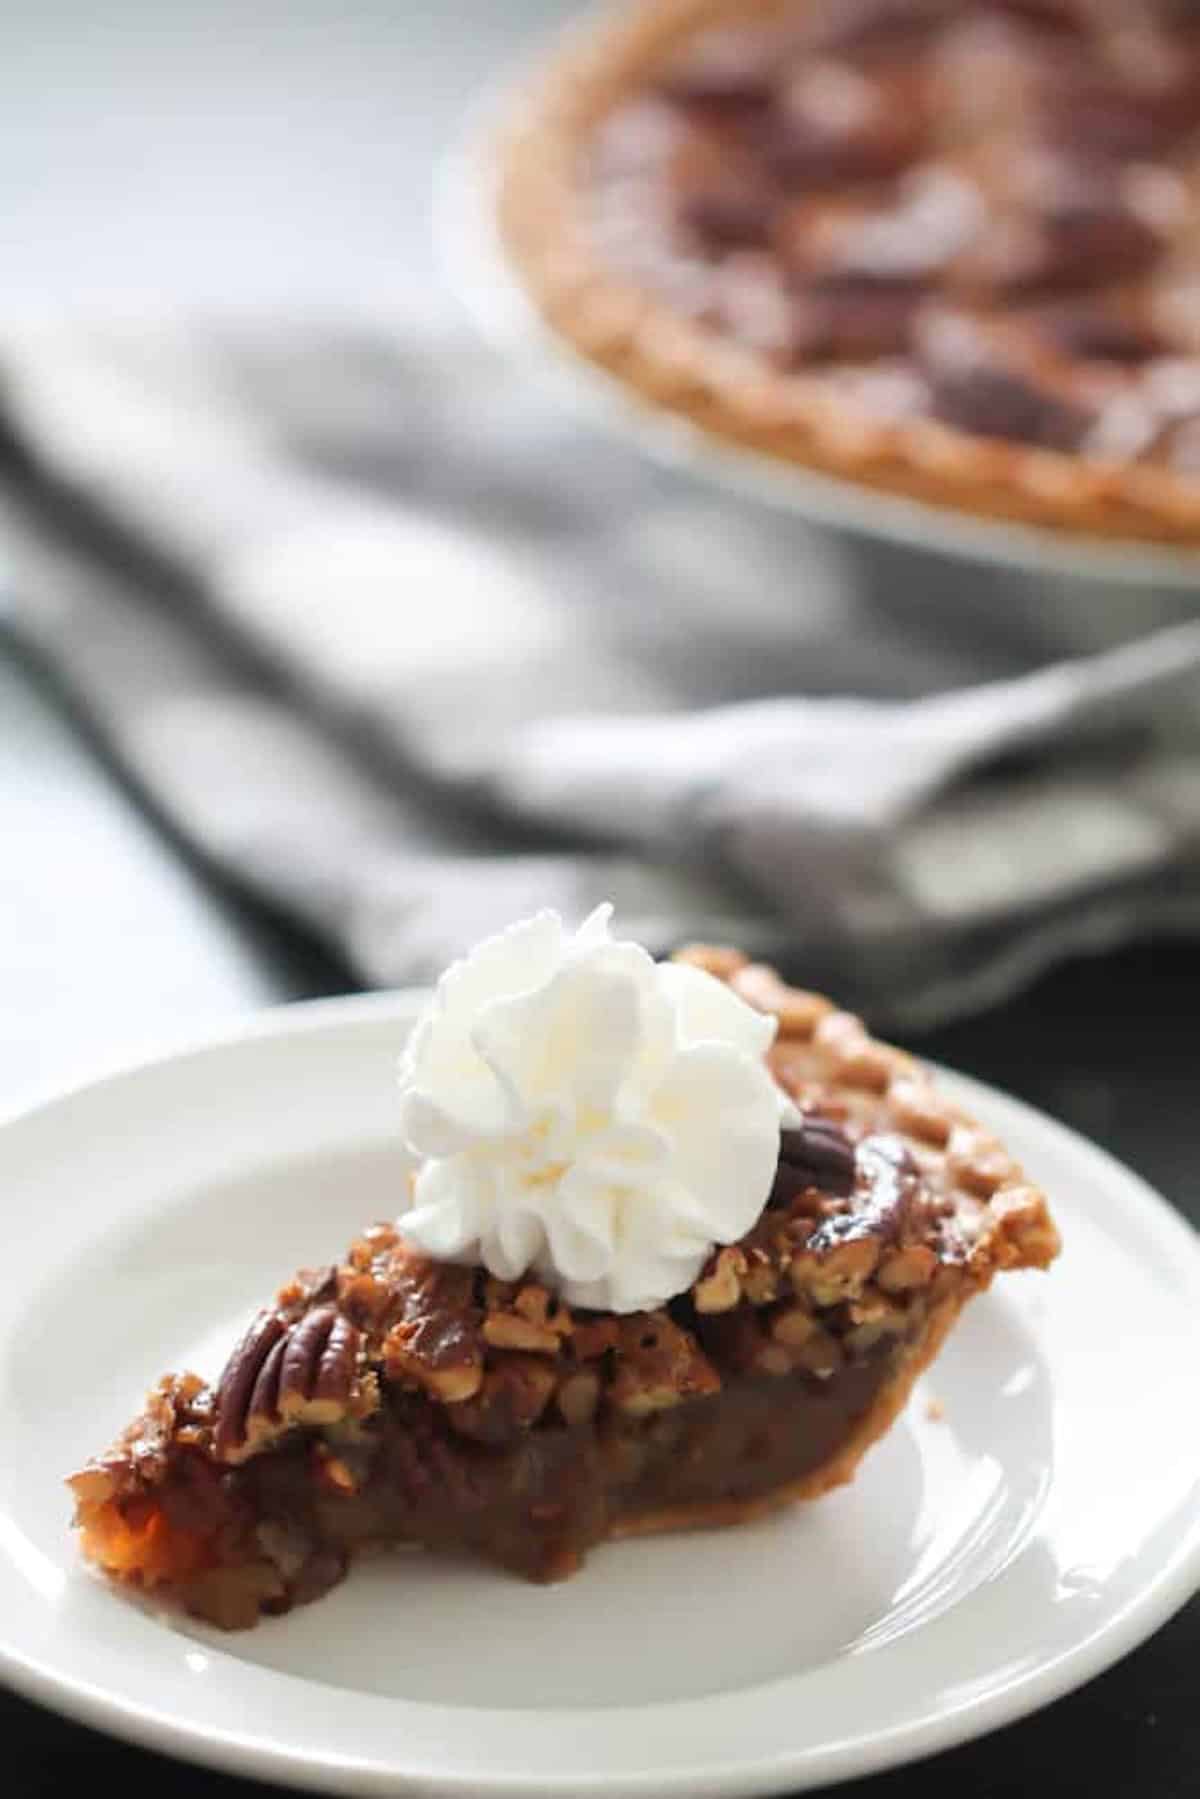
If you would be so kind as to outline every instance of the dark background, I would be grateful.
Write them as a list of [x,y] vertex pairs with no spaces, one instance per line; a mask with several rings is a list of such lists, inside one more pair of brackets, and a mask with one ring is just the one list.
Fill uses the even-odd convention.
[[[322,310],[385,317],[433,278],[427,237],[431,171],[471,98],[501,74],[523,42],[572,9],[561,0],[346,0],[171,1],[41,0],[37,7],[0,6],[0,325],[5,316],[88,311],[109,315],[182,304],[210,311]],[[32,1088],[204,1029],[262,1003],[347,990],[349,974],[320,949],[221,889],[138,809],[58,702],[51,683],[0,630],[0,1110]],[[1200,1224],[1194,1171],[1200,948],[1160,942],[1068,966],[998,1012],[928,1037],[917,1047],[1036,1103],[1110,1147]],[[1112,1672],[1033,1719],[925,1764],[841,1789],[849,1798],[1015,1799],[1054,1791],[1098,1799],[1195,1799],[1200,1790],[1200,1602],[1195,1602]],[[130,1794],[233,1795],[250,1785],[130,1750],[0,1692],[6,1797],[63,1799],[100,1780]]]

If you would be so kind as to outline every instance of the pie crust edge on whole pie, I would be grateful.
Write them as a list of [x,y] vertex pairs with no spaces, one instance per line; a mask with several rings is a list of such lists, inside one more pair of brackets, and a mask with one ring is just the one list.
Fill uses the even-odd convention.
[[494,146],[496,219],[506,255],[537,311],[552,329],[649,407],[683,418],[715,438],[864,487],[979,516],[1105,538],[1185,545],[1200,543],[1200,482],[1161,465],[1118,463],[970,433],[928,416],[888,420],[833,393],[817,379],[791,374],[785,381],[768,362],[727,335],[692,320],[654,292],[610,267],[588,233],[578,163],[598,124],[612,107],[640,91],[647,77],[707,26],[753,22],[782,11],[787,0],[653,0],[575,29],[512,102],[509,122]]
[[738,1244],[716,1249],[690,1290],[655,1313],[572,1313],[537,1281],[497,1282],[476,1269],[428,1262],[385,1225],[368,1230],[339,1266],[299,1275],[251,1325],[213,1389],[193,1375],[166,1377],[112,1448],[70,1479],[85,1554],[116,1580],[150,1590],[221,1626],[235,1629],[318,1596],[341,1578],[354,1549],[387,1540],[476,1553],[535,1580],[563,1578],[604,1538],[741,1522],[849,1481],[866,1451],[891,1426],[966,1302],[1006,1269],[1048,1267],[1060,1244],[1043,1195],[995,1139],[941,1093],[915,1059],[870,1037],[859,1020],[731,951],[698,947],[683,954],[779,1021],[770,1066],[806,1117],[800,1132],[785,1132],[775,1190],[755,1226]]

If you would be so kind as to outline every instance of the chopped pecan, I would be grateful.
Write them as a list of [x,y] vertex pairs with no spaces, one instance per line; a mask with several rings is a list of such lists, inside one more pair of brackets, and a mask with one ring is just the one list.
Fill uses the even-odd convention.
[[898,1053],[870,1038],[859,1017],[846,1012],[829,1012],[818,1025],[815,1034],[816,1044],[828,1054],[837,1077],[848,1086],[879,1093],[886,1090],[900,1062]]
[[888,1097],[894,1119],[899,1128],[919,1140],[940,1148],[946,1144],[950,1134],[952,1120],[945,1104],[926,1079],[916,1078],[893,1081]]
[[892,1321],[899,1329],[907,1318],[907,1313],[900,1301],[875,1289],[871,1289],[855,1300],[848,1302],[844,1313],[853,1324],[869,1322]]
[[830,1002],[818,995],[788,986],[771,967],[761,964],[750,964],[739,969],[731,978],[729,983],[735,992],[758,1010],[772,1014],[777,1018],[780,1038],[802,1041],[812,1036],[822,1018],[832,1010]]
[[67,1482],[76,1500],[80,1516],[119,1494],[143,1492],[164,1482],[172,1463],[171,1446],[179,1440],[180,1420],[200,1418],[199,1430],[207,1436],[210,1393],[197,1375],[165,1376],[147,1396],[142,1413],[124,1430],[107,1452],[91,1461]]
[[778,1261],[770,1256],[769,1252],[759,1245],[754,1245],[748,1250],[746,1270],[742,1278],[742,1294],[752,1306],[767,1306],[779,1296],[781,1277]]
[[703,944],[691,944],[677,952],[673,960],[696,967],[718,979],[728,982],[738,971],[747,965],[748,958],[740,951],[726,947]]
[[378,1223],[367,1228],[351,1246],[346,1259],[350,1269],[360,1272],[365,1272],[385,1260],[391,1251],[395,1250],[400,1241],[398,1233],[392,1224]]
[[727,1246],[719,1249],[713,1254],[693,1288],[692,1296],[697,1312],[705,1314],[713,1314],[729,1311],[738,1305],[741,1297],[741,1276],[746,1272],[747,1264],[745,1254],[735,1246]]
[[551,1355],[557,1354],[560,1339],[552,1332],[542,1328],[513,1313],[497,1312],[486,1314],[482,1326],[483,1338],[489,1346],[503,1350],[521,1351]]
[[572,1330],[572,1318],[569,1308],[555,1295],[539,1283],[527,1283],[520,1288],[513,1303],[513,1309],[519,1316],[559,1337],[569,1336]]
[[371,1273],[348,1268],[340,1271],[337,1284],[337,1301],[340,1311],[362,1330],[368,1331],[382,1320],[391,1303],[391,1294],[386,1284]]
[[559,1413],[569,1426],[585,1425],[594,1415],[600,1399],[601,1385],[599,1377],[592,1369],[581,1369],[567,1376],[560,1385],[556,1395],[556,1402]]
[[685,1400],[717,1392],[721,1379],[690,1333],[681,1329],[663,1312],[629,1314],[618,1319],[618,1360],[610,1395],[616,1408],[627,1415],[640,1415],[672,1407]]
[[276,1303],[279,1310],[305,1309],[320,1302],[333,1299],[336,1293],[338,1273],[336,1266],[327,1264],[314,1269],[302,1269],[278,1293]]
[[909,1314],[902,1305],[878,1292],[874,1292],[847,1307],[850,1323],[840,1339],[847,1354],[857,1356],[866,1354],[886,1338],[894,1338],[904,1333],[909,1323]]
[[[807,1247],[793,1258],[789,1272],[794,1292],[820,1307],[829,1307],[860,1294],[875,1271],[880,1257],[880,1244],[870,1235],[849,1236],[817,1254]],[[826,1223],[839,1223],[849,1214],[840,1214]],[[819,1237],[824,1227],[820,1227],[814,1238]]]
[[996,1259],[1001,1267],[1014,1266],[1047,1267],[1059,1252],[1061,1241],[1056,1227],[1047,1209],[1044,1197],[1038,1189],[1027,1186],[1012,1186],[996,1193],[991,1202],[991,1211],[997,1221],[996,1238]]
[[916,1243],[886,1251],[876,1277],[878,1286],[887,1293],[899,1293],[927,1286],[932,1279],[938,1265],[937,1253],[926,1244]]
[[1019,1173],[1016,1166],[998,1142],[981,1132],[965,1126],[957,1126],[951,1133],[947,1148],[947,1168],[954,1180],[967,1191],[982,1199],[989,1199],[996,1190]]
[[563,1339],[571,1334],[573,1326],[570,1310],[540,1285],[533,1282],[514,1290],[512,1284],[489,1281],[487,1293],[488,1308],[483,1319],[482,1331],[485,1342],[496,1348],[552,1355],[557,1353]]

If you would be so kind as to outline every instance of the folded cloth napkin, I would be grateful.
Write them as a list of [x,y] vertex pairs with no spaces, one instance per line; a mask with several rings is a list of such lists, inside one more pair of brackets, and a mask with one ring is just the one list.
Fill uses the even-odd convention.
[[390,338],[365,329],[141,327],[124,331],[32,330],[0,341],[0,551],[8,563],[12,626],[39,650],[114,756],[164,817],[209,861],[337,945],[368,983],[422,981],[483,932],[547,903],[574,917],[611,896],[622,927],[662,951],[685,937],[737,940],[815,984],[829,984],[879,1022],[917,1025],[995,999],[1059,955],[1151,930],[1200,928],[1200,621],[1161,630],[1130,646],[1047,667],[933,595],[866,598],[853,584],[839,540],[659,468],[567,416],[517,368],[450,334]]

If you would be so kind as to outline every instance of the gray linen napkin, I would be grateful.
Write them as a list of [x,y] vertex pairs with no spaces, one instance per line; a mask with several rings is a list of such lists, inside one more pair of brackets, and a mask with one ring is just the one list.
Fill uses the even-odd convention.
[[559,412],[518,369],[449,334],[390,339],[363,329],[26,330],[0,342],[0,544],[10,563],[14,618],[160,813],[213,864],[336,943],[369,983],[421,981],[484,931],[546,903],[574,916],[612,896],[623,928],[663,950],[688,935],[740,941],[888,1023],[921,1024],[998,997],[1059,955],[1156,929],[1200,929],[1200,622],[1161,631],[1133,646],[1042,669],[932,604],[880,609],[851,588],[837,540],[654,468]]

